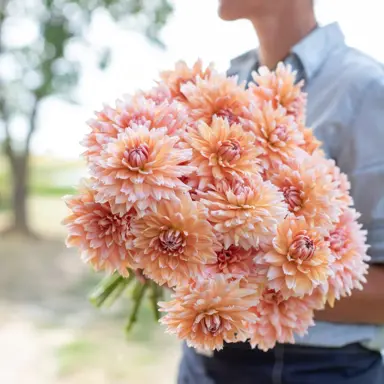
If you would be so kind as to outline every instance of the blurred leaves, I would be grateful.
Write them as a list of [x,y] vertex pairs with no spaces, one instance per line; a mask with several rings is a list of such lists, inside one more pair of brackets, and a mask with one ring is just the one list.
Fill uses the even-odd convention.
[[[0,93],[3,101],[0,105],[0,116],[11,118],[15,115],[21,115],[28,119],[32,112],[31,107],[34,103],[52,95],[58,96],[73,101],[73,92],[81,74],[82,64],[80,55],[70,54],[71,47],[77,46],[76,52],[90,50],[99,69],[105,69],[111,61],[110,47],[93,47],[89,39],[89,29],[97,12],[107,14],[122,26],[142,33],[155,44],[163,45],[159,36],[161,29],[165,24],[172,11],[170,0],[0,0]],[[7,115],[3,112],[7,108]]]
[[91,303],[98,308],[105,306],[111,306],[117,300],[123,296],[129,286],[134,283],[134,285],[130,295],[132,304],[132,308],[130,308],[128,319],[125,329],[127,334],[131,331],[138,319],[138,315],[142,305],[147,290],[149,293],[148,297],[153,315],[156,321],[160,320],[160,315],[157,303],[164,298],[164,288],[159,286],[153,281],[138,277],[138,276],[135,272],[130,270],[129,276],[126,279],[117,273],[107,276],[102,280],[91,294],[90,299]]
[[[81,75],[82,65],[91,58],[100,69],[105,69],[109,64],[111,57],[110,47],[90,41],[90,33],[95,18],[101,14],[145,35],[155,44],[162,45],[159,35],[161,29],[165,24],[172,10],[169,0],[0,0],[0,140],[5,139],[2,146],[11,166],[14,225],[11,230],[20,229],[25,233],[29,233],[26,203],[29,184],[28,179],[28,160],[30,143],[37,126],[40,102],[50,96],[60,97],[70,102],[76,102],[75,90]],[[22,121],[22,135],[19,128],[12,134],[13,123]]]

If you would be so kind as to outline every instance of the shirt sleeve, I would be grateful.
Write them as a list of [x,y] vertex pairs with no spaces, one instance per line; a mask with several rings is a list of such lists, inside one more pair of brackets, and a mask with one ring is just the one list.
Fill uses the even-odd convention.
[[372,259],[371,263],[384,263],[384,75],[376,79],[367,86],[356,106],[352,121],[344,130],[340,150],[336,158],[341,170],[347,174],[351,183],[351,191],[356,210],[361,213],[360,221],[368,232],[369,253]]

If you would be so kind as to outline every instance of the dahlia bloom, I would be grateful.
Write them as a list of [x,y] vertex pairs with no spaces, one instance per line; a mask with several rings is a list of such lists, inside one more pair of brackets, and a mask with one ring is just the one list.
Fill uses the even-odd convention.
[[261,100],[271,101],[274,107],[283,106],[289,115],[293,115],[296,119],[300,120],[304,117],[306,105],[306,94],[302,92],[302,88],[305,82],[301,81],[296,84],[296,73],[289,65],[285,66],[283,63],[279,63],[275,71],[271,72],[267,67],[260,68],[258,72],[253,72],[253,79],[255,83],[251,83],[249,89],[252,94]]
[[183,85],[189,83],[195,83],[197,78],[204,79],[209,78],[214,71],[212,63],[205,69],[201,60],[198,60],[191,68],[183,61],[177,62],[174,70],[164,71],[160,73],[160,77],[163,83],[159,84],[165,84],[168,88],[173,98],[177,100],[185,101],[185,97],[182,88]]
[[303,142],[300,146],[300,148],[306,152],[311,155],[313,154],[320,149],[321,145],[321,141],[318,140],[315,136],[313,132],[313,129],[306,127],[302,122],[298,124],[298,127],[303,136]]
[[299,218],[287,219],[278,227],[276,236],[272,242],[272,248],[265,254],[264,258],[265,262],[269,264],[268,277],[270,288],[282,292],[285,297],[293,296],[301,296],[312,293],[314,289],[327,281],[328,277],[332,275],[332,270],[330,265],[333,260],[328,244],[324,239],[321,232],[319,230],[308,225],[304,218]]
[[224,180],[216,182],[215,188],[206,192],[198,192],[199,200],[208,208],[209,214],[209,220],[212,222],[217,235],[227,250],[231,245],[243,247],[246,251],[251,248],[258,248],[260,244],[270,241],[276,232],[277,225],[283,220],[287,213],[286,205],[283,201],[283,195],[268,181],[263,181],[261,176],[256,175],[251,178],[235,179],[231,181]]
[[95,112],[96,117],[88,121],[88,124],[91,129],[91,132],[87,134],[81,142],[81,145],[85,147],[86,151],[82,154],[85,159],[89,162],[91,162],[98,158],[102,149],[112,138],[116,138],[119,132],[119,128],[114,122],[117,114],[116,110],[106,104],[101,112]]
[[220,118],[214,118],[210,127],[205,122],[199,123],[196,129],[190,129],[185,139],[193,149],[193,156],[190,165],[197,168],[196,175],[200,178],[199,189],[204,189],[208,184],[212,184],[214,179],[219,179],[246,176],[251,176],[258,173],[261,169],[258,158],[262,152],[261,148],[255,145],[255,137],[251,132],[246,133],[239,124],[234,124],[230,125],[226,119]]
[[149,211],[144,215],[132,222],[132,232],[136,238],[134,244],[136,255],[135,260],[146,276],[161,285],[166,283],[171,287],[182,284],[187,284],[190,279],[202,275],[202,267],[206,264],[214,263],[216,259],[217,242],[213,233],[212,228],[206,218],[206,211],[202,204],[195,202],[187,195],[180,195],[178,200],[159,200],[154,211]]
[[80,249],[83,261],[90,264],[97,270],[104,270],[110,273],[116,271],[123,276],[128,276],[128,268],[135,268],[136,264],[133,259],[134,252],[133,243],[134,237],[131,232],[131,221],[137,215],[133,208],[122,216],[113,214],[110,205],[107,203],[102,204],[95,201],[94,181],[85,181],[79,189],[79,194],[75,196],[66,196],[65,201],[71,212],[62,222],[67,227],[68,233],[66,244],[69,247],[76,247]]
[[265,102],[260,106],[253,106],[250,108],[249,123],[249,127],[256,137],[256,146],[260,146],[264,150],[265,154],[263,157],[264,163],[264,167],[268,167],[268,163],[283,161],[295,157],[295,152],[299,146],[304,145],[303,135],[295,121],[294,116],[287,115],[285,109],[279,106],[275,109],[271,102]]
[[260,295],[251,289],[241,288],[238,281],[227,281],[223,275],[219,275],[212,279],[202,279],[190,284],[177,287],[171,301],[159,303],[160,310],[168,313],[159,321],[167,327],[167,333],[176,334],[180,339],[185,340],[189,346],[202,349],[217,350],[223,349],[223,342],[230,342],[245,341],[247,337],[246,330],[246,323],[254,323],[257,318],[256,314],[249,311],[250,307],[257,305]]
[[290,211],[295,217],[304,216],[309,225],[323,228],[324,229],[330,228],[338,219],[345,205],[343,196],[345,195],[339,188],[339,183],[335,181],[324,161],[320,161],[315,157],[306,155],[302,158],[297,158],[289,161],[288,165],[284,164],[279,164],[271,173],[270,179],[274,185],[278,187],[283,194]]
[[155,208],[157,202],[163,199],[167,200],[176,199],[176,192],[187,192],[189,187],[180,180],[181,176],[187,176],[195,169],[190,166],[181,164],[190,160],[192,155],[192,149],[182,149],[175,147],[179,140],[178,136],[168,137],[166,128],[150,130],[144,125],[132,128],[128,128],[118,135],[117,139],[109,143],[103,152],[97,166],[91,169],[93,176],[99,180],[96,197],[99,202],[109,202],[113,212],[123,214],[128,211],[134,206],[141,211],[149,207]]
[[274,347],[276,343],[295,343],[294,335],[304,336],[307,332],[309,327],[314,325],[313,316],[314,318],[314,310],[322,309],[324,305],[324,301],[321,294],[307,295],[301,298],[292,297],[284,298],[282,294],[272,289],[266,289],[263,293],[257,306],[251,309],[259,317],[256,322],[249,325],[250,343],[253,348],[257,347],[262,350],[265,351]]
[[223,274],[227,277],[237,279],[251,276],[253,282],[257,275],[257,266],[254,260],[257,252],[252,248],[247,250],[235,246],[231,246],[227,249],[222,249],[216,252],[216,259],[214,263],[206,266],[207,274],[214,277],[217,274]]
[[362,226],[357,221],[360,215],[354,209],[348,208],[341,216],[339,221],[330,232],[327,242],[329,241],[331,252],[335,259],[331,266],[333,274],[328,280],[325,286],[326,295],[328,303],[333,306],[335,301],[343,297],[351,295],[352,288],[362,289],[362,283],[366,282],[365,276],[368,271],[368,264],[365,262],[371,259],[367,256],[366,231],[362,230]]
[[167,135],[182,135],[190,122],[184,106],[176,101],[168,101],[166,100],[161,103],[157,103],[153,100],[140,95],[128,96],[122,100],[117,100],[115,108],[106,105],[102,111],[96,113],[96,118],[89,120],[88,123],[92,131],[86,135],[82,143],[86,150],[83,155],[91,165],[97,163],[100,158],[100,154],[107,144],[114,139],[127,128],[133,128],[138,125],[146,125],[149,129],[160,128],[167,128]]
[[213,74],[210,77],[205,79],[197,78],[195,84],[191,83],[184,84],[181,89],[186,98],[186,104],[189,109],[189,114],[194,121],[202,120],[210,126],[214,117],[222,117],[227,119],[230,124],[236,123],[240,123],[240,118],[246,118],[247,114],[247,108],[250,103],[250,99],[244,84],[238,85],[236,77],[227,78],[225,75]]
[[138,90],[137,95],[153,101],[156,105],[159,105],[166,101],[170,103],[170,102],[174,101],[171,91],[166,84],[162,83],[161,83],[156,86],[146,91],[139,91]]
[[346,174],[342,173],[340,169],[336,164],[334,160],[325,158],[321,152],[316,151],[313,155],[317,162],[324,164],[332,178],[332,182],[333,181],[340,192],[339,196],[337,198],[338,202],[343,206],[343,209],[345,209],[353,204],[353,200],[349,193],[351,188],[350,182],[349,182]]
[[116,109],[118,113],[115,118],[116,124],[123,130],[126,128],[132,127],[135,125],[147,125],[149,129],[160,128],[167,128],[167,135],[179,135],[183,133],[188,125],[189,119],[186,108],[181,103],[172,100],[170,101],[166,100],[161,103],[157,103],[151,98],[136,95],[132,97],[127,97],[123,100],[118,100],[116,103]]

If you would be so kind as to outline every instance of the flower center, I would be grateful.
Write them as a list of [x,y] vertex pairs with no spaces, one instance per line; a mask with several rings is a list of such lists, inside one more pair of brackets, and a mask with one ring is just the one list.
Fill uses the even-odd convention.
[[307,235],[306,236],[306,231],[303,231],[297,235],[294,240],[291,244],[289,248],[288,254],[288,258],[298,261],[306,261],[310,259],[314,254],[316,247],[312,239]]
[[266,289],[263,293],[263,295],[262,296],[264,301],[271,304],[277,304],[281,303],[284,299],[281,293],[281,292],[276,291],[273,289]]
[[180,231],[172,229],[167,230],[162,232],[159,236],[160,247],[163,252],[168,254],[172,256],[177,256],[183,252],[186,242],[183,235]]
[[149,155],[149,147],[146,143],[142,143],[144,144],[141,144],[137,147],[128,151],[124,151],[124,156],[129,165],[134,168],[141,168],[144,166],[148,159]]
[[[130,235],[130,229],[131,221],[133,216],[133,212],[131,211],[122,216],[114,215],[110,214],[98,220],[99,233],[100,233],[99,237],[110,237],[115,244],[120,245],[124,245]],[[107,245],[111,245],[109,242]]]
[[341,228],[340,228],[331,232],[329,238],[330,243],[330,247],[333,251],[338,252],[342,250],[346,245],[347,239],[347,234],[345,230]]
[[221,117],[227,119],[228,123],[231,125],[235,123],[239,123],[240,122],[239,118],[235,115],[233,113],[230,109],[224,108],[217,112],[216,115],[217,117]]
[[221,332],[223,328],[223,324],[221,319],[219,315],[217,313],[212,315],[207,315],[202,319],[201,324],[202,329],[205,334],[211,333],[214,336],[216,336],[221,333]]
[[233,246],[228,249],[224,249],[217,253],[217,261],[219,268],[221,271],[225,269],[227,265],[235,262],[238,261],[238,257],[236,256],[236,252]]
[[285,200],[288,205],[289,209],[291,212],[295,212],[299,210],[301,208],[302,204],[302,200],[300,190],[293,186],[287,186],[282,188],[282,190]]
[[232,185],[232,190],[235,195],[247,194],[251,192],[251,188],[243,183],[243,182],[239,180],[235,180]]
[[283,141],[284,142],[288,139],[288,135],[287,128],[285,125],[277,125],[275,129],[272,132],[269,138],[269,140],[271,143],[275,143]]
[[218,156],[224,161],[230,162],[234,160],[238,160],[240,157],[241,152],[241,148],[240,143],[236,140],[225,140],[221,145],[218,150]]

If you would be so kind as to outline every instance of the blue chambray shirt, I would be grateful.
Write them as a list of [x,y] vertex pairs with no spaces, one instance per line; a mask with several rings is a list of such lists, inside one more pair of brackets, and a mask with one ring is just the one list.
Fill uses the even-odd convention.
[[[356,209],[362,214],[360,221],[368,231],[369,252],[373,263],[384,263],[384,67],[369,57],[345,44],[344,36],[337,23],[323,27],[319,27],[292,48],[291,53],[285,61],[297,71],[298,80],[305,79],[304,91],[308,93],[307,125],[313,128],[316,135],[323,143],[323,149],[329,157],[334,159],[343,172],[347,174],[351,183],[351,192]],[[296,339],[298,343],[307,345],[339,347],[354,342],[361,342],[374,349],[384,348],[384,327],[367,325],[338,324],[319,322],[309,330],[308,336]],[[257,50],[246,53],[232,60],[228,75],[239,75],[239,81],[251,81],[251,72],[257,69]]]

